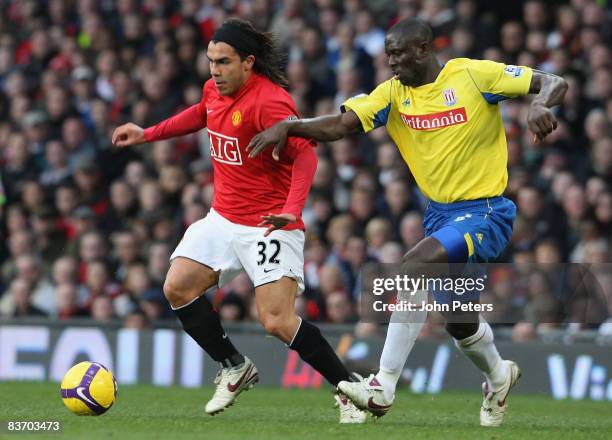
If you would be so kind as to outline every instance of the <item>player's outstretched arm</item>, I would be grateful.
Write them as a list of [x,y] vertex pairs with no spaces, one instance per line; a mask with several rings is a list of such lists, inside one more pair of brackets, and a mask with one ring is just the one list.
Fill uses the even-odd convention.
[[561,104],[568,88],[567,82],[561,77],[536,70],[534,70],[530,86],[530,93],[537,93],[530,106],[527,119],[528,128],[534,135],[534,141],[541,141],[556,128],[558,124],[556,119],[550,108],[557,105]]
[[297,119],[281,121],[253,137],[246,148],[250,158],[254,157],[267,147],[273,145],[275,146],[273,156],[275,160],[279,159],[280,152],[284,147],[289,136],[296,136],[308,138],[320,141],[332,141],[340,139],[347,135],[361,131],[361,123],[357,115],[352,110],[338,115],[330,115],[307,119]]
[[153,126],[144,129],[132,123],[128,123],[116,128],[112,136],[112,143],[118,147],[126,147],[139,144],[146,142],[152,142],[185,135],[196,132],[206,126],[206,116],[205,107],[202,100],[200,103],[191,106],[179,113]]

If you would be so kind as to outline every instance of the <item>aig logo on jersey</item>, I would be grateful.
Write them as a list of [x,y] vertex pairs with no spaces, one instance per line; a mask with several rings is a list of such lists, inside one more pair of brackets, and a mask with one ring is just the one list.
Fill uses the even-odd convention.
[[450,88],[443,91],[443,97],[446,105],[449,106],[454,106],[457,102],[457,97],[454,88]]
[[226,136],[212,131],[208,129],[209,136],[211,157],[219,162],[232,165],[242,165],[242,160],[240,151],[238,138]]

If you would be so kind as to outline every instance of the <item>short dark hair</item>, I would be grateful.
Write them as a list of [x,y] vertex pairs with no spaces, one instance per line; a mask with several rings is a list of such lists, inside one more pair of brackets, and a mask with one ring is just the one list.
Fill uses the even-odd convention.
[[406,41],[412,40],[430,43],[433,41],[433,31],[430,25],[426,22],[417,18],[407,18],[397,23],[390,28],[387,33],[395,35]]

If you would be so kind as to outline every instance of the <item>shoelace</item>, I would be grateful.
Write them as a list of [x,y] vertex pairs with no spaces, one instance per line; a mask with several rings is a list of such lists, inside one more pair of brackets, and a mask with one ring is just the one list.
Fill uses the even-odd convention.
[[220,370],[217,374],[214,380],[214,384],[217,385],[221,382],[222,375],[222,371]]
[[227,370],[228,372],[237,367],[226,367],[228,368],[224,368],[218,371],[216,376],[213,382],[216,386],[217,385],[221,382],[222,378],[222,375],[223,371]]

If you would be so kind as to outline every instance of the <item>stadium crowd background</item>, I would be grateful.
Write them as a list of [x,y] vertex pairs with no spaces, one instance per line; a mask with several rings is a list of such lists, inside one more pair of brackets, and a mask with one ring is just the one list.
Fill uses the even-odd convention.
[[[566,262],[610,264],[612,231],[612,9],[609,2],[589,0],[565,2],[494,2],[431,0],[318,0],[314,1],[166,0],[3,0],[0,18],[0,160],[3,191],[0,200],[0,317],[49,316],[54,320],[89,316],[100,322],[121,319],[127,327],[145,327],[160,319],[174,319],[161,292],[170,254],[188,225],[207,214],[213,193],[211,162],[206,132],[125,150],[113,149],[109,141],[114,127],[129,120],[147,127],[200,100],[202,84],[210,77],[206,48],[213,31],[226,17],[237,16],[275,33],[287,55],[286,70],[292,94],[303,117],[333,113],[346,98],[368,91],[391,76],[384,52],[384,30],[399,20],[417,15],[433,25],[440,61],[463,56],[531,66],[563,76],[571,86],[558,112],[559,128],[541,144],[535,146],[525,124],[528,98],[501,103],[508,139],[509,180],[507,194],[519,207],[511,246],[501,260],[524,264]],[[318,145],[319,164],[304,216],[307,226],[305,295],[298,300],[299,311],[311,320],[338,323],[358,322],[359,268],[367,261],[398,262],[404,252],[423,238],[422,217],[426,204],[384,128],[349,139]],[[502,272],[492,295],[499,321],[512,325],[515,340],[529,339],[551,325],[542,311],[554,296],[553,281],[542,271],[533,271],[526,286],[516,286]],[[209,292],[225,321],[255,320],[252,285],[244,274],[225,288]],[[612,316],[611,270],[600,279],[605,295],[596,325]],[[355,329],[360,336],[380,331],[376,324],[360,322]]]

